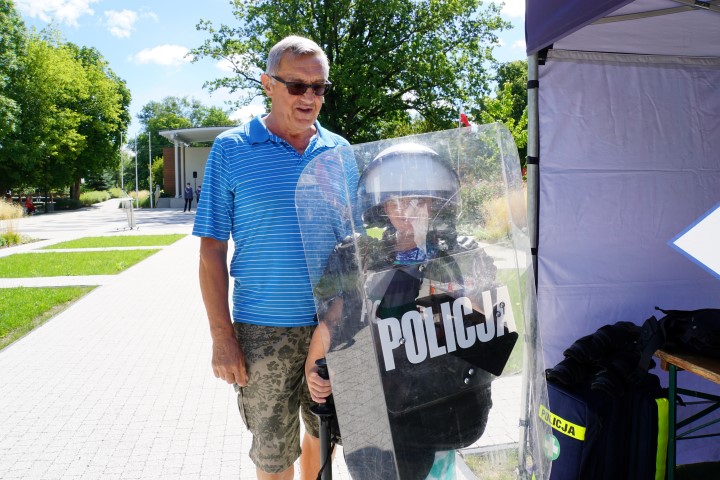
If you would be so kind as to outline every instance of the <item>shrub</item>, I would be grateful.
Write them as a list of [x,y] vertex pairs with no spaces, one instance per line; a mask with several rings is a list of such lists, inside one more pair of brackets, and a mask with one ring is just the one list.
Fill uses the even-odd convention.
[[[138,193],[138,200],[139,208],[150,208],[150,192],[147,190],[140,190]],[[134,191],[129,192],[131,198],[136,198],[136,195]]]
[[[11,246],[23,243],[22,235],[17,231],[18,217],[10,218],[0,221],[0,247]],[[21,214],[22,216],[22,208],[20,208]]]
[[23,216],[24,212],[22,205],[15,203],[11,203],[4,201],[0,200],[0,220],[4,220],[20,218]]
[[501,194],[500,184],[480,181],[473,185],[468,185],[461,190],[462,210],[462,214],[461,223],[483,223],[486,219],[487,213],[484,206],[494,198]]
[[81,193],[80,198],[80,202],[83,206],[87,206],[109,200],[111,197],[110,193],[106,191],[89,191]]
[[80,208],[84,205],[78,200],[67,198],[57,198],[55,201],[55,210],[75,210]]
[[521,190],[512,194],[509,199],[509,205],[507,197],[500,197],[492,200],[483,205],[484,214],[486,221],[483,232],[477,235],[480,238],[493,241],[508,237],[510,234],[510,214],[512,217],[513,221],[521,225],[525,224],[527,220],[526,205],[526,196],[525,191]]
[[122,198],[123,190],[118,187],[113,187],[108,190],[109,195],[110,193],[111,198]]
[[13,231],[4,232],[0,233],[0,246],[10,246],[17,245],[23,243],[22,236],[17,232]]

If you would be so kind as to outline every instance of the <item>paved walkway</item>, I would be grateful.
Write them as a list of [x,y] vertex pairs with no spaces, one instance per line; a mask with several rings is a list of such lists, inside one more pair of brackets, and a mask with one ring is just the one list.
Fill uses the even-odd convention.
[[[199,239],[188,236],[118,275],[46,279],[1,279],[0,289],[14,286],[71,285],[100,285],[82,299],[20,340],[0,351],[0,479],[110,479],[188,478],[197,479],[255,479],[255,469],[247,455],[252,438],[241,425],[233,389],[213,377],[210,367],[210,339],[197,280]],[[1,250],[0,256],[29,251],[64,240],[96,235],[190,233],[195,215],[167,209],[136,211],[138,229],[129,231],[124,213],[112,202],[79,211],[40,215],[17,221],[16,230],[44,241]],[[475,450],[517,442],[517,410],[520,384],[518,376],[494,382],[494,404],[489,427]],[[332,466],[335,480],[350,479],[340,453]]]

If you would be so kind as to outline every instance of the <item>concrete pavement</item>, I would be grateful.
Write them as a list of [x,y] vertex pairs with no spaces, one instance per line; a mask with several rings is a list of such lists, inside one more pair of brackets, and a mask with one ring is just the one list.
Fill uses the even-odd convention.
[[[190,235],[116,276],[11,280],[15,283],[0,283],[0,288],[68,284],[99,285],[92,292],[20,340],[0,351],[0,479],[106,479],[188,478],[199,479],[255,479],[255,468],[247,456],[251,439],[240,421],[233,389],[213,377],[210,367],[210,339],[197,279],[199,240]],[[30,251],[52,243],[85,236],[190,233],[194,215],[171,209],[136,210],[137,230],[128,231],[125,215],[113,201],[80,211],[49,214],[18,220],[16,230],[44,241],[1,250],[0,256]],[[517,412],[520,383],[518,376],[494,382],[494,405],[487,433],[473,449],[480,450],[517,442]],[[334,479],[350,479],[340,453],[333,464]]]

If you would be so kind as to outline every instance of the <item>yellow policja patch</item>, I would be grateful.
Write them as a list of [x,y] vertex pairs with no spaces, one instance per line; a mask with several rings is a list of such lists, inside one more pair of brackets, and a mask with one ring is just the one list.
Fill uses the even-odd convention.
[[556,430],[579,441],[584,441],[585,437],[586,428],[575,424],[564,419],[550,412],[544,405],[540,405],[539,415],[542,420]]

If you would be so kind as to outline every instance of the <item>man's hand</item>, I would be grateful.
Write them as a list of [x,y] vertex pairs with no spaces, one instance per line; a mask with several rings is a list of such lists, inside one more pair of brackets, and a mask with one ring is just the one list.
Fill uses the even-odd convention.
[[312,400],[319,404],[323,404],[326,402],[326,398],[331,395],[332,391],[330,380],[321,378],[318,372],[318,367],[312,362],[306,362],[305,371],[306,381]]
[[[330,380],[322,378],[318,373],[318,367],[315,362],[325,356],[325,346],[329,344],[330,337],[326,322],[322,322],[315,328],[308,350],[308,354],[305,364],[305,375],[306,381],[312,400],[317,403],[322,404],[326,403],[326,399],[332,392]],[[342,301],[338,299],[333,304],[339,303],[340,313],[342,310]]]
[[230,384],[236,383],[242,387],[247,386],[247,375],[244,355],[233,335],[224,335],[217,338],[213,338],[213,345],[212,366],[214,375]]
[[212,368],[215,376],[222,379],[231,384],[236,383],[241,386],[247,386],[247,377],[244,355],[235,338],[228,301],[229,279],[227,267],[227,242],[219,241],[205,236],[201,241],[199,269],[200,286],[210,326],[210,330],[213,343]]

